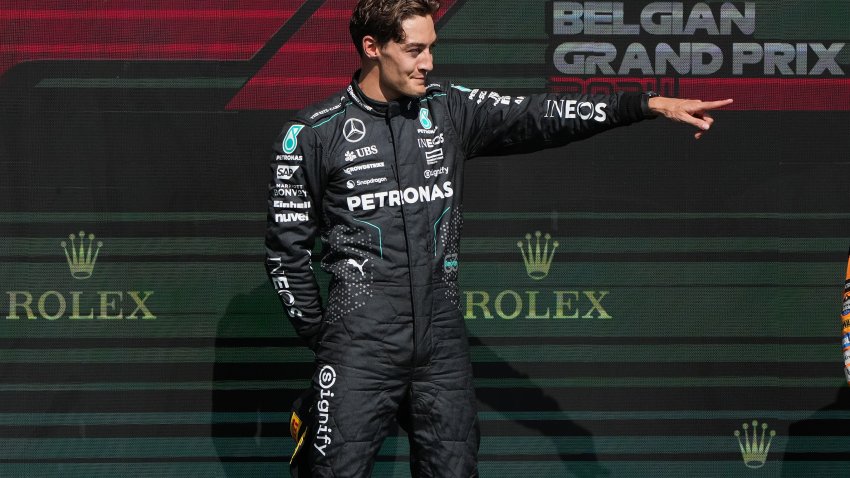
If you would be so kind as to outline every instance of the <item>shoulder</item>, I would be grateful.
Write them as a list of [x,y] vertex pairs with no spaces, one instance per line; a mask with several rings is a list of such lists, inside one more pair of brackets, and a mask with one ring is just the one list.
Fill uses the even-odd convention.
[[297,112],[292,121],[303,124],[313,129],[329,123],[337,116],[344,112],[347,107],[352,104],[344,90],[332,95],[324,100],[313,104]]

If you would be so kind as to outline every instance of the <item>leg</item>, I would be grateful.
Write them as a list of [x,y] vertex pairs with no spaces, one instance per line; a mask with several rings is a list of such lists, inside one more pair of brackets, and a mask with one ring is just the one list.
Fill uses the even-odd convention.
[[411,471],[414,478],[464,478],[477,477],[477,456],[480,437],[475,394],[465,326],[459,315],[448,318],[436,319],[432,322],[433,352],[429,364],[416,368],[407,403],[410,414]]

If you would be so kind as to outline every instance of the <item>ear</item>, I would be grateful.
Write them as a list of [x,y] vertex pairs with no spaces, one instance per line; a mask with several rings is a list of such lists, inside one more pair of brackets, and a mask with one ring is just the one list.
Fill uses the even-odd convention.
[[370,35],[363,36],[362,46],[366,59],[376,60],[380,54],[380,46],[378,42],[374,37]]

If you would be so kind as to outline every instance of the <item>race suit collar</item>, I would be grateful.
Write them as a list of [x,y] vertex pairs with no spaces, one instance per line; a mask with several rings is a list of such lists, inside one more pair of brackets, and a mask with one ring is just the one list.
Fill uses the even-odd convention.
[[405,96],[393,101],[385,102],[378,101],[371,98],[366,95],[359,86],[358,81],[360,74],[360,69],[354,73],[351,83],[347,89],[348,94],[354,103],[367,112],[380,116],[392,117],[401,114],[404,110],[409,109],[413,99]]

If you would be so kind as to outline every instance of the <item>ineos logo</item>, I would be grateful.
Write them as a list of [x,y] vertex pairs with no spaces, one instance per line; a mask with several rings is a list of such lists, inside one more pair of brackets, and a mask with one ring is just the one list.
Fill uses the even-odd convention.
[[366,131],[364,123],[360,120],[356,118],[352,118],[347,120],[344,125],[343,132],[345,139],[349,142],[355,143],[361,141],[365,137]]
[[335,383],[336,377],[336,373],[334,369],[329,365],[325,365],[321,370],[319,374],[319,384],[321,388],[326,389],[330,389]]

